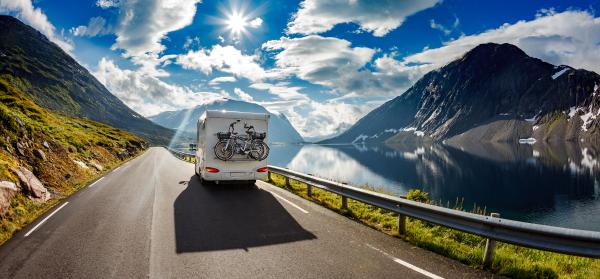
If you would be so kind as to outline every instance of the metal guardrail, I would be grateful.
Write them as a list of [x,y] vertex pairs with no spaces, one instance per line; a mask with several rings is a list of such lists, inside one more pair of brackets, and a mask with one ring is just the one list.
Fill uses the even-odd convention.
[[310,187],[316,187],[342,196],[342,207],[346,207],[348,198],[378,207],[399,214],[399,231],[403,234],[405,226],[404,221],[407,216],[439,225],[489,238],[491,240],[496,240],[522,246],[567,254],[596,258],[600,258],[600,232],[563,228],[529,223],[475,214],[417,202],[346,185],[279,167],[269,165],[269,179],[272,172],[306,184],[309,188],[307,193],[311,193]]
[[[400,234],[405,233],[405,218],[409,217],[488,238],[485,254],[484,265],[490,263],[495,240],[531,248],[593,258],[600,258],[600,232],[563,228],[529,223],[494,217],[475,214],[417,202],[397,197],[371,191],[328,180],[279,167],[269,165],[269,180],[271,180],[271,172],[286,177],[286,184],[291,179],[307,184],[309,197],[314,187],[340,195],[342,199],[342,207],[346,208],[348,198],[394,212],[398,214],[398,225]],[[190,162],[195,159],[195,155],[167,148],[173,154],[183,160]]]
[[195,159],[195,154],[191,153],[188,153],[180,151],[167,147],[165,147],[165,148],[178,158],[185,161],[192,163],[195,163],[196,157]]

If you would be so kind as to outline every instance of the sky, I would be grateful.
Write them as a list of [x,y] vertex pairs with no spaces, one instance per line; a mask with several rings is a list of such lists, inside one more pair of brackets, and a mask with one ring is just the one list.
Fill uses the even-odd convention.
[[13,15],[40,31],[83,65],[115,95],[133,109],[145,116],[151,116],[162,112],[194,107],[226,98],[258,103],[272,112],[285,114],[300,133],[307,139],[323,138],[342,132],[373,109],[404,92],[427,72],[445,65],[479,44],[491,42],[515,44],[530,55],[557,65],[563,64],[600,73],[600,18],[594,14],[600,7],[600,1],[533,1],[369,0],[232,1],[185,0],[0,0],[0,14]]

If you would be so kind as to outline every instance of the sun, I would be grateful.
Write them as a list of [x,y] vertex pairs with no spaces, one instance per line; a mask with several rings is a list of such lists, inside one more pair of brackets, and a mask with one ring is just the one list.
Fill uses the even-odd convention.
[[238,34],[243,33],[246,31],[246,27],[248,24],[246,17],[240,13],[236,12],[232,12],[228,17],[226,21],[227,28],[235,35],[240,35]]

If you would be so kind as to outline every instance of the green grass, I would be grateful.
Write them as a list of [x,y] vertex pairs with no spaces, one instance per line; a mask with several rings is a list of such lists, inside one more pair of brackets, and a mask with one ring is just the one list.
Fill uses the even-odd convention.
[[[138,137],[106,125],[88,120],[71,117],[44,109],[34,103],[14,85],[0,76],[0,180],[7,180],[19,184],[12,170],[22,166],[32,171],[53,194],[53,198],[43,203],[31,201],[22,189],[11,202],[11,207],[0,215],[0,245],[15,233],[62,200],[85,186],[91,181],[103,175],[111,169],[140,154],[148,144]],[[73,160],[98,163],[103,166],[103,172],[92,169],[81,169]],[[23,144],[27,143],[28,147],[24,148],[25,155],[21,155],[16,152],[17,143]],[[46,155],[45,161],[38,158],[32,153],[36,149],[42,150]],[[23,127],[17,122],[17,118],[23,121]],[[48,142],[49,149],[44,146],[44,142]]]
[[[369,205],[349,199],[347,209],[340,209],[341,203],[341,196],[313,187],[311,198],[307,196],[306,184],[290,180],[290,186],[285,186],[285,177],[272,173],[272,183],[293,193],[378,230],[395,237],[400,238],[414,245],[437,253],[475,268],[483,268],[482,263],[483,254],[486,239],[482,237],[409,218],[407,218],[406,235],[398,235],[397,214]],[[496,248],[491,266],[486,269],[496,274],[516,278],[600,278],[600,260],[561,254],[520,247],[505,243],[497,242]],[[407,198],[423,202],[428,202],[427,193],[416,190],[408,193]],[[372,188],[368,190],[378,190]]]

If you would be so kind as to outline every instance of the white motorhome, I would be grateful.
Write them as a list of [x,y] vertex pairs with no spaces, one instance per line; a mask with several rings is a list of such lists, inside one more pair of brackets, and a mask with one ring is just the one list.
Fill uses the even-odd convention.
[[[199,119],[197,123],[197,143],[195,171],[201,180],[219,182],[229,181],[250,182],[267,178],[267,161],[268,149],[266,136],[268,131],[269,114],[263,113],[252,113],[229,111],[221,111],[207,110]],[[249,134],[256,135],[265,143],[266,153],[263,158],[256,158],[256,153],[251,154],[243,149],[247,145],[244,137],[248,138]],[[229,153],[225,156],[221,153],[220,159],[216,153],[218,143],[220,151],[226,146],[234,153]],[[241,136],[237,141],[238,145],[230,138]],[[231,143],[235,148],[231,149]]]

